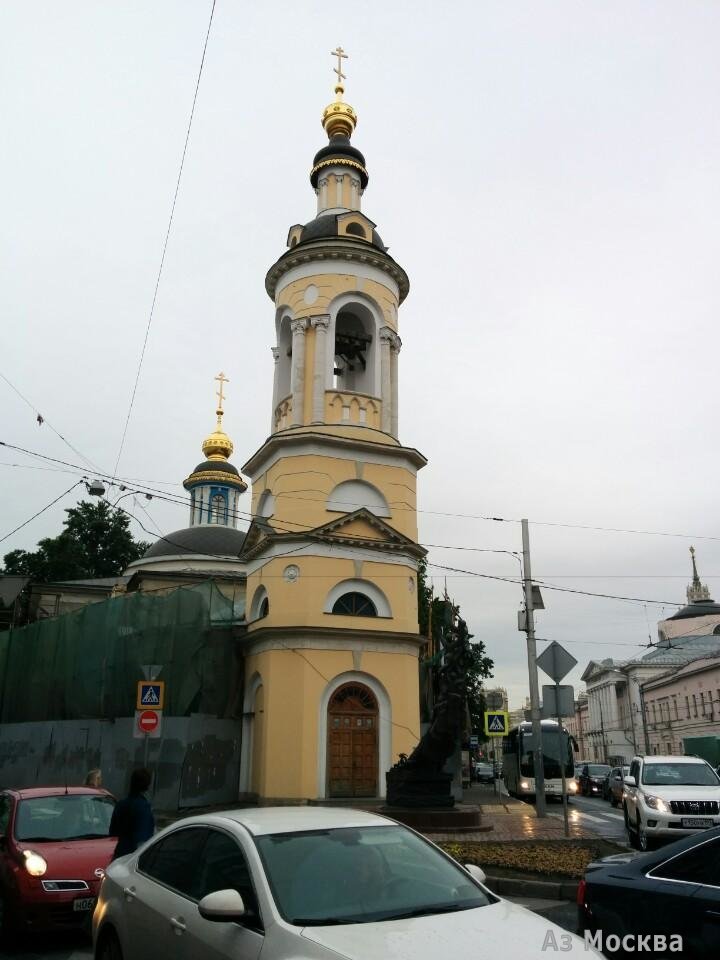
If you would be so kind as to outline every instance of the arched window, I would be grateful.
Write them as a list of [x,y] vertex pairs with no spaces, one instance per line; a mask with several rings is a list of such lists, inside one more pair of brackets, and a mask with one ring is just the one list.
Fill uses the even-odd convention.
[[369,580],[359,578],[340,581],[331,588],[327,595],[323,609],[326,614],[338,614],[350,616],[392,617],[392,611],[387,598],[383,592],[376,584]]
[[221,493],[217,493],[212,496],[210,504],[210,523],[217,524],[225,524],[227,521],[227,506],[225,496]]
[[346,233],[352,235],[367,239],[367,235],[365,230],[362,225],[358,223],[353,222],[348,224],[346,228]]
[[349,616],[377,617],[377,609],[371,599],[363,594],[358,592],[350,592],[342,595],[335,601],[331,613]]
[[375,486],[365,481],[357,480],[342,481],[333,489],[328,498],[326,505],[328,511],[343,513],[350,513],[363,507],[379,517],[391,517],[391,512],[384,496]]
[[259,517],[268,518],[273,515],[275,508],[275,499],[272,493],[269,489],[266,489],[259,498],[256,512]]
[[341,307],[336,316],[335,325],[334,364],[334,376],[333,385],[336,389],[376,396],[376,362],[377,344],[374,336],[375,322],[371,311],[361,302],[354,302]]
[[262,584],[255,590],[250,607],[250,613],[249,620],[252,621],[258,620],[268,616],[269,612],[269,597],[266,589]]

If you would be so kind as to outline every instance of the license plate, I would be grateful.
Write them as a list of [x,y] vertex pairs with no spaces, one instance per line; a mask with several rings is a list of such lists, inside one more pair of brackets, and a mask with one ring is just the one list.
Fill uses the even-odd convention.
[[94,909],[95,903],[95,898],[89,897],[91,898],[78,898],[73,901],[73,910],[77,912],[90,911]]
[[713,818],[693,817],[683,817],[681,821],[683,828],[709,828],[713,826]]

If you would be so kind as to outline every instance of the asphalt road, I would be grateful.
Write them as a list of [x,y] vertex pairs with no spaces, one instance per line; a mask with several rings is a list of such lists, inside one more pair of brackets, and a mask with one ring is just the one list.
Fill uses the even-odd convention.
[[[580,796],[572,798],[569,804],[569,816],[570,820],[606,839],[627,845],[627,838],[624,825],[624,819],[620,808],[613,808],[608,801],[604,801],[599,797],[584,797]],[[562,805],[553,799],[548,805],[548,815],[563,818]]]

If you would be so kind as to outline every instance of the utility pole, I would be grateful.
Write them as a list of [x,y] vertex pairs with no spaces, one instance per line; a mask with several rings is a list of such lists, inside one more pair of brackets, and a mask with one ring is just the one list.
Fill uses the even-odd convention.
[[641,681],[637,680],[639,691],[641,716],[643,729],[646,756],[651,753],[647,724],[643,685]]
[[536,810],[537,817],[542,818],[546,816],[546,803],[544,781],[544,770],[542,736],[538,677],[536,659],[536,644],[535,635],[528,523],[527,519],[521,519],[522,534],[524,590],[526,613],[526,625],[529,683],[532,727],[532,735],[535,746],[534,755],[534,763]]

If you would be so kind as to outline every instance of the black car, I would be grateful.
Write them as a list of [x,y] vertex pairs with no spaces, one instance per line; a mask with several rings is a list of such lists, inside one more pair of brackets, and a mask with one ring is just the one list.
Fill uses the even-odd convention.
[[720,957],[720,827],[681,839],[650,854],[629,853],[616,855],[590,864],[579,886],[577,896],[579,929],[602,934],[602,947],[609,937],[660,935],[667,938],[682,936],[682,951],[677,956],[698,959]]
[[603,796],[605,783],[610,773],[610,766],[606,764],[590,763],[584,765],[580,774],[577,779],[581,793],[585,796]]

